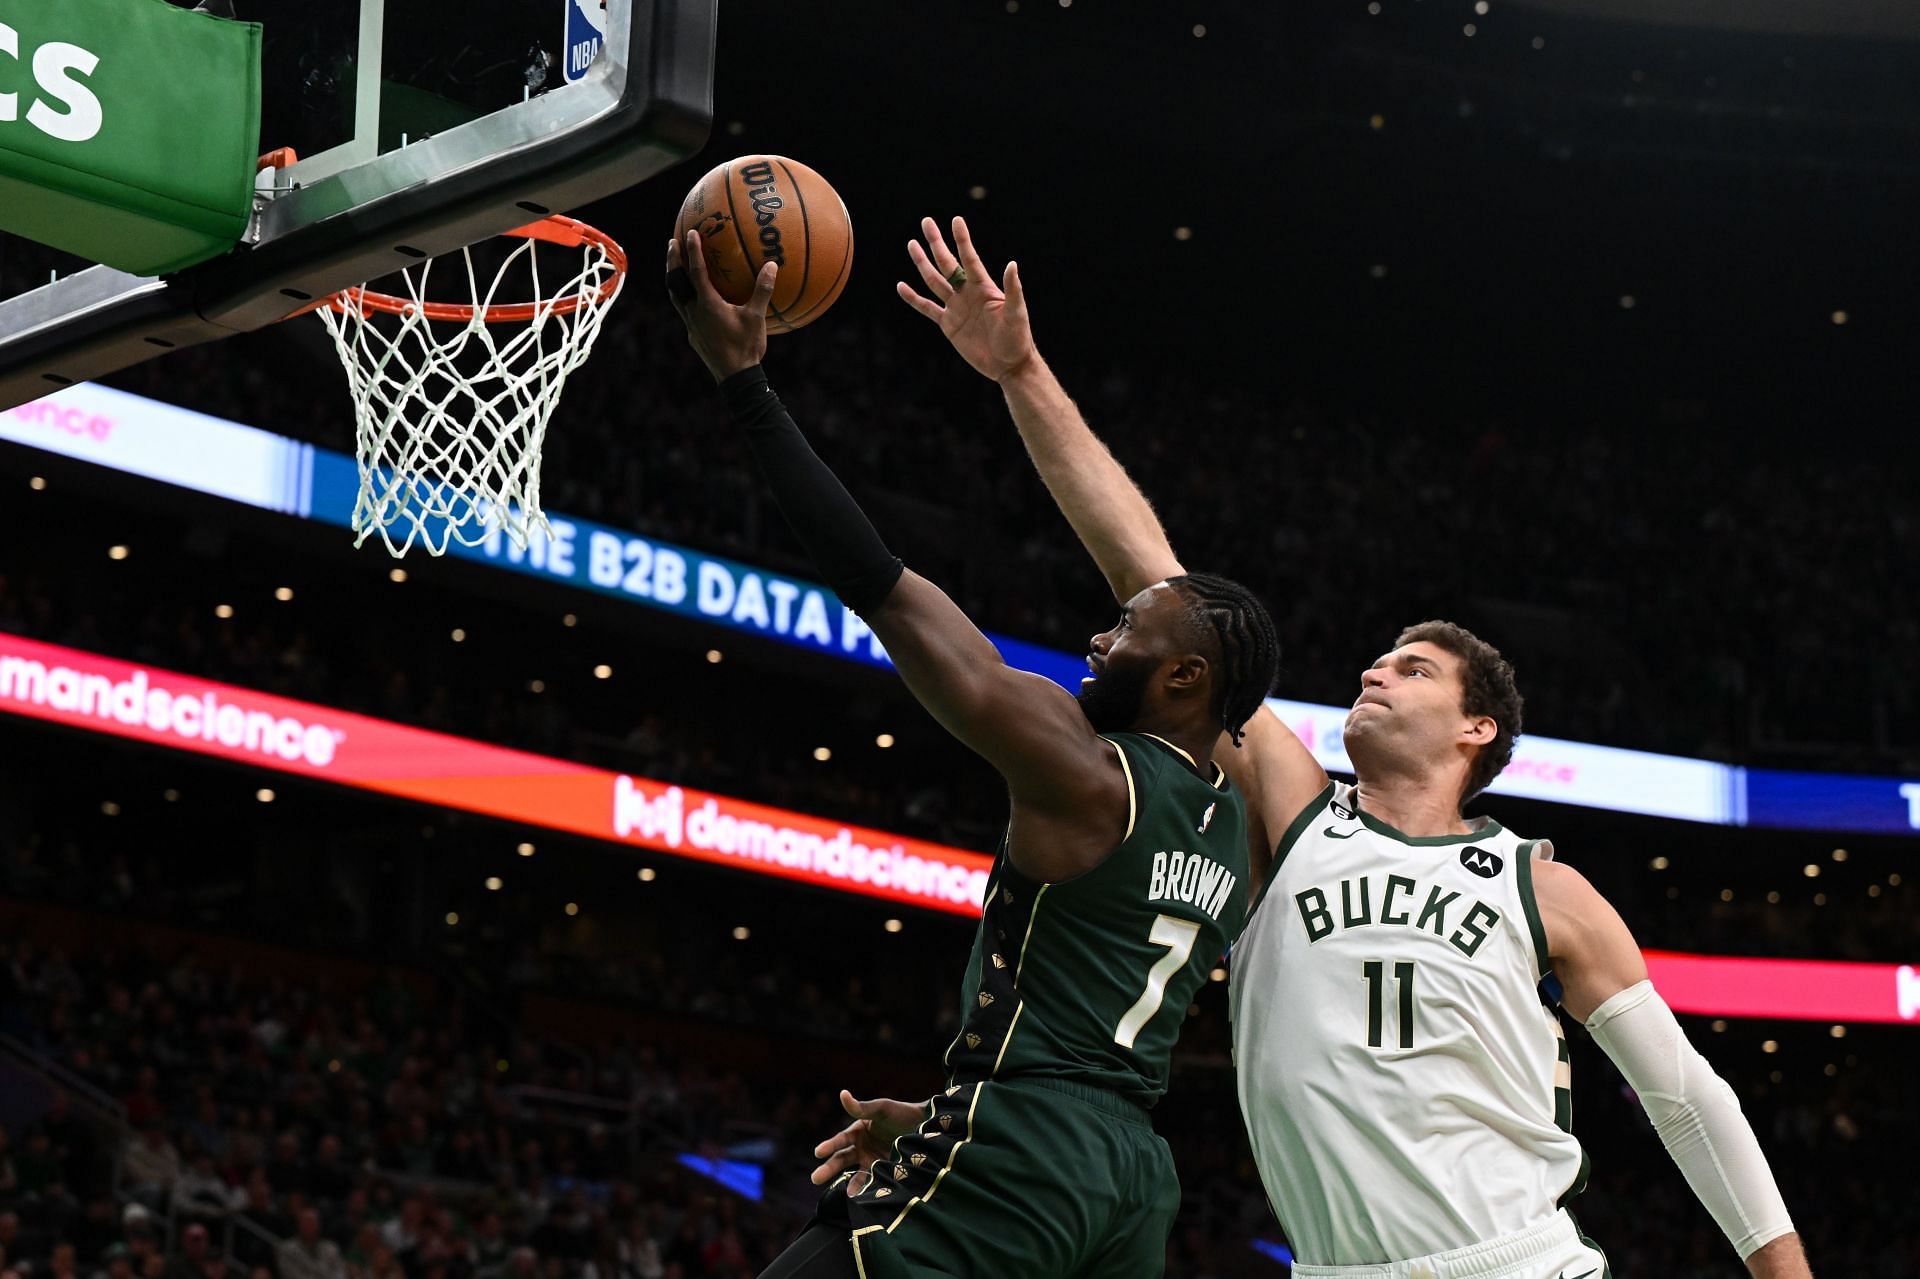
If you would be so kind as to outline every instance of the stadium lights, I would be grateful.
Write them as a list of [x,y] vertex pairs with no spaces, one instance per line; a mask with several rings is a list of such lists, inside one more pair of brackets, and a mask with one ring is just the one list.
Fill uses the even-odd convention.
[[565,904],[564,911],[569,916],[577,916],[579,912],[579,907],[578,903],[569,901]]
[[1670,861],[1665,855],[1653,857],[1650,864],[1653,870],[1658,871],[1667,869],[1670,865]]
[[1227,969],[1220,967],[1214,967],[1209,974],[1210,981],[1217,983],[1223,982],[1227,980],[1228,976]]
[[459,922],[459,916],[457,912],[448,912],[445,917],[445,921],[448,926],[456,926]]
[[572,628],[577,626],[578,619],[576,614],[570,612],[562,616],[562,623],[564,627]]
[[163,799],[167,802],[177,802],[180,797],[180,793],[177,789],[171,788],[167,788],[163,793]]
[[499,891],[503,886],[503,880],[497,876],[488,876],[484,882],[484,886],[490,891]]
[[1848,312],[1844,310],[1836,310],[1831,313],[1830,319],[1832,324],[1836,326],[1843,326],[1847,324],[1850,318]]
[[463,642],[467,638],[467,634],[464,628],[454,628],[451,632],[450,637],[452,642],[459,643]]
[[1175,228],[1173,232],[1174,238],[1178,241],[1183,242],[1190,241],[1193,234],[1191,226],[1182,225]]
[[215,616],[223,620],[229,619],[234,616],[234,610],[231,605],[222,603],[216,606],[214,610]]
[[1483,16],[1489,13],[1489,8],[1488,0],[1477,0],[1474,9],[1475,13]]
[[1901,877],[1897,872],[1889,875],[1888,880],[1889,886],[1896,887],[1900,886],[1901,882]]
[[275,801],[276,797],[275,791],[270,788],[263,787],[256,790],[255,795],[256,800],[261,803],[271,803]]
[[883,927],[887,933],[898,933],[902,931],[904,926],[903,921],[897,918],[889,918],[884,921]]
[[891,733],[881,733],[876,737],[875,742],[876,747],[880,749],[890,749],[895,745],[896,739]]
[[108,556],[111,560],[120,561],[127,559],[130,554],[130,549],[127,545],[118,544],[108,547]]
[[535,855],[536,850],[534,845],[530,842],[522,842],[517,845],[516,851],[520,857],[531,857]]
[[1835,848],[1832,852],[1831,856],[1833,861],[1837,863],[1846,861],[1848,857],[1848,851],[1844,848]]
[[1194,38],[1199,39],[1204,38],[1207,34],[1207,27],[1203,24],[1196,24],[1191,28],[1191,32]]
[[1881,893],[1881,887],[1877,884],[1873,884],[1868,886],[1867,895],[1871,898],[1878,898]]
[[277,588],[274,592],[275,599],[281,602],[286,602],[291,601],[294,597],[294,592],[291,587],[284,586]]
[[1719,895],[1722,902],[1731,902],[1734,896],[1733,891],[1729,888],[1723,888]]
[[1821,872],[1820,866],[1815,863],[1808,863],[1803,868],[1803,874],[1808,878],[1814,878],[1819,876]]
[[1832,1063],[1827,1063],[1824,1068],[1824,1074],[1828,1077],[1833,1077],[1837,1075],[1838,1069],[1836,1065]]
[[1822,893],[1816,893],[1813,899],[1813,903],[1817,906],[1824,906],[1827,902],[1826,894]]
[[705,655],[705,660],[710,664],[718,664],[722,662],[724,657],[723,653],[717,649],[708,649]]
[[970,187],[968,193],[970,198],[976,201],[980,201],[985,199],[987,195],[987,187],[977,184]]
[[1472,23],[1468,23],[1463,26],[1463,35],[1468,38],[1473,38],[1477,33],[1477,25]]
[[1773,1054],[1777,1052],[1778,1048],[1778,1044],[1776,1040],[1769,1039],[1764,1041],[1761,1046],[1762,1053]]
[[1830,1037],[1836,1039],[1840,1039],[1845,1037],[1847,1033],[1847,1027],[1843,1024],[1835,1024],[1830,1027]]
[[47,484],[46,480],[42,477],[37,475],[30,478],[29,483],[30,489],[37,492],[46,490]]
[[391,582],[396,583],[404,583],[407,579],[407,572],[402,568],[396,567],[391,569],[388,575]]
[[653,882],[657,877],[657,871],[651,867],[643,867],[638,870],[637,875],[638,880],[642,882]]
[[825,762],[831,759],[832,752],[829,747],[823,746],[815,748],[812,753],[813,758],[819,762]]
[[105,816],[112,817],[119,815],[121,811],[121,807],[117,802],[109,800],[102,803],[101,807],[101,811]]
[[1634,295],[1626,294],[1619,297],[1618,304],[1622,310],[1633,310],[1637,304],[1637,299]]
[[544,692],[546,688],[545,681],[536,678],[530,681],[528,687],[530,692],[537,694]]
[[596,665],[593,669],[593,673],[596,678],[603,680],[609,679],[613,673],[610,665],[604,663]]
[[1769,891],[1766,896],[1766,899],[1769,904],[1777,904],[1782,900],[1778,891]]
[[1727,1029],[1728,1025],[1727,1021],[1720,1019],[1715,1019],[1711,1024],[1711,1028],[1714,1033],[1724,1033]]
[[1546,42],[1543,37],[1537,36],[1531,41],[1532,47],[1536,50],[1540,50],[1544,49]]
[[742,941],[747,940],[750,936],[750,930],[745,926],[736,926],[732,931],[732,935],[735,940]]

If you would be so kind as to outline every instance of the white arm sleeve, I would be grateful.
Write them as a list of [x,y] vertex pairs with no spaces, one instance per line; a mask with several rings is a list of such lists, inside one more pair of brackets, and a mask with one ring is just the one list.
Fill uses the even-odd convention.
[[1794,1229],[1768,1164],[1731,1088],[1690,1044],[1671,1009],[1645,979],[1607,998],[1585,1025],[1632,1086],[1663,1143],[1695,1193],[1743,1260],[1767,1243]]

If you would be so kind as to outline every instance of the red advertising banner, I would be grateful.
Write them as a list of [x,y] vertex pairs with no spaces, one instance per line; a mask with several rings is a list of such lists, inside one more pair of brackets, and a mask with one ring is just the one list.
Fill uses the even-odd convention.
[[1754,959],[1646,951],[1645,956],[1654,985],[1675,1012],[1717,1016],[1850,1022],[1913,1023],[1920,1020],[1920,969],[1910,965]]
[[[706,862],[968,916],[978,916],[991,861],[982,854],[427,731],[0,633],[0,711]],[[1902,1023],[1920,1021],[1920,967],[1895,965],[1732,958],[1649,951],[1646,956],[1653,981],[1676,1012],[1713,1016]]]
[[679,856],[964,915],[978,915],[992,859],[982,854],[440,734],[0,633],[0,709],[19,715]]

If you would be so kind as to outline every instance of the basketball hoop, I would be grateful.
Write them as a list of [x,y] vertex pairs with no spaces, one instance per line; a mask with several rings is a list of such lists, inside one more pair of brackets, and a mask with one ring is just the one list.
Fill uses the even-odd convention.
[[[483,290],[471,246],[460,251],[469,303],[430,301],[426,290],[435,260],[404,269],[405,296],[355,286],[316,305],[347,372],[356,420],[356,450],[360,487],[352,518],[356,548],[377,531],[393,556],[401,557],[418,539],[431,555],[443,555],[452,541],[476,547],[503,532],[524,550],[533,529],[552,536],[540,504],[540,462],[545,433],[570,373],[584,363],[627,276],[627,255],[613,238],[573,218],[554,215],[504,233],[518,241]],[[544,287],[537,245],[580,250],[580,267],[559,287]],[[531,278],[532,302],[496,302],[511,277],[523,272]]]

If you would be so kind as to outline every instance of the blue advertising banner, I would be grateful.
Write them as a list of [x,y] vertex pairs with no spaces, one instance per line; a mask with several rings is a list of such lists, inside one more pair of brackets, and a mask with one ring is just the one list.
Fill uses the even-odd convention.
[[[360,481],[353,458],[245,426],[93,385],[82,385],[0,414],[0,438],[269,510],[349,528]],[[1497,794],[1722,825],[1895,834],[1920,833],[1920,780],[1760,770],[1532,735],[1522,738],[1512,763],[1490,789]],[[553,538],[519,547],[499,533],[476,548],[453,543],[448,554],[872,666],[890,666],[883,648],[865,624],[820,584],[549,511]],[[1268,704],[1331,772],[1351,772],[1341,735],[1347,708],[1272,699]],[[1077,690],[1085,669],[1083,658],[1003,636],[989,636],[1008,663]]]

